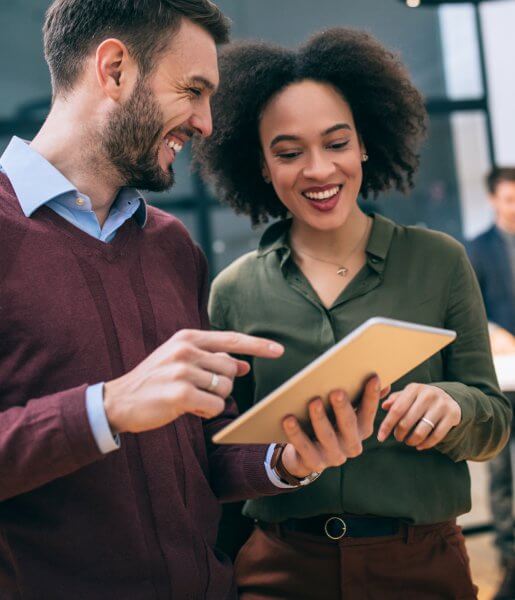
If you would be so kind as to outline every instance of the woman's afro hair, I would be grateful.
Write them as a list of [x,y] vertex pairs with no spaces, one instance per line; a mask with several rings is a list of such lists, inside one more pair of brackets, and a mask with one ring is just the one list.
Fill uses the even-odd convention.
[[367,33],[347,28],[334,28],[315,35],[296,51],[260,42],[246,42],[229,45],[222,50],[220,58],[221,85],[212,101],[214,130],[211,137],[196,140],[193,147],[194,161],[206,181],[212,185],[219,199],[234,208],[236,212],[250,215],[253,224],[267,222],[269,217],[285,217],[286,209],[275,193],[273,187],[265,182],[262,175],[262,154],[259,136],[259,121],[265,107],[276,94],[292,83],[308,79],[332,85],[350,105],[358,132],[369,156],[369,161],[363,164],[363,180],[360,192],[364,198],[391,189],[406,191],[413,186],[413,177],[419,163],[418,147],[426,131],[426,113],[422,96],[412,83],[408,73],[398,58]]

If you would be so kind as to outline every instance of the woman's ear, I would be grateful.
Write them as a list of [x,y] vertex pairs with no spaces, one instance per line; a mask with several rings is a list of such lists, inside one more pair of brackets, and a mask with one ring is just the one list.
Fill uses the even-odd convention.
[[369,157],[364,143],[361,137],[360,135],[359,140],[361,155],[361,162],[365,162],[368,161]]
[[271,177],[269,169],[267,164],[263,161],[262,166],[262,175],[264,180],[267,184],[271,183]]

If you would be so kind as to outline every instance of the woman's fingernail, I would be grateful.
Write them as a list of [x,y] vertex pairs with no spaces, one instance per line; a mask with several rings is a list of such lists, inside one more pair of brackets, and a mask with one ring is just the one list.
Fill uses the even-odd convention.
[[295,426],[295,419],[292,417],[285,419],[285,426],[289,429],[293,429]]
[[282,354],[284,352],[284,348],[282,345],[275,343],[270,343],[268,346],[269,350],[275,354],[278,355]]

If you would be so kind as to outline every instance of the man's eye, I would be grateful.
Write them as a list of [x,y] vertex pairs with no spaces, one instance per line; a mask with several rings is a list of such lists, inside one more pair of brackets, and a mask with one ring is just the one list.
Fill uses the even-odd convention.
[[197,88],[192,87],[188,89],[191,93],[197,97],[200,97],[202,93],[202,91],[201,90]]

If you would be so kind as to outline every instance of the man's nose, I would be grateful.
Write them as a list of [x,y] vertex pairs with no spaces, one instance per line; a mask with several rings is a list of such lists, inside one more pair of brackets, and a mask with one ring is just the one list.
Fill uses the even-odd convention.
[[207,137],[212,134],[213,128],[211,109],[209,104],[202,107],[195,111],[190,120],[191,127],[193,127],[197,133],[198,133],[203,137]]

